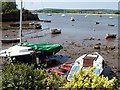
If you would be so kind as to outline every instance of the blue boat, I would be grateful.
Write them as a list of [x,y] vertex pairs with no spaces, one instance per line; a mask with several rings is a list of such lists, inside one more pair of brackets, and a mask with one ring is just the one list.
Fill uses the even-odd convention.
[[67,77],[67,80],[70,81],[75,77],[73,75],[78,73],[81,68],[84,68],[82,69],[87,70],[91,67],[95,67],[95,70],[93,71],[96,75],[100,75],[102,73],[104,66],[104,58],[99,54],[97,53],[99,52],[94,52],[91,54],[85,54],[76,59],[76,60],[69,73]]

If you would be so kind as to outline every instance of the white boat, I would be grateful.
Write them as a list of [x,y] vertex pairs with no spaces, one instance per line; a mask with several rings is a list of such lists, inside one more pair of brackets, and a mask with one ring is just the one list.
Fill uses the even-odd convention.
[[60,15],[63,17],[65,17],[65,14]]
[[104,66],[104,59],[98,52],[94,52],[91,54],[85,54],[76,59],[76,60],[69,73],[67,77],[67,80],[70,81],[73,79],[73,74],[78,73],[81,68],[85,69],[83,70],[88,70],[90,66],[91,67],[95,67],[95,70],[93,72],[98,75],[100,75],[102,73]]
[[110,16],[109,18],[112,19],[114,17]]
[[46,15],[51,16],[53,15],[49,13]]
[[13,60],[15,60],[15,62],[23,62],[21,63],[25,62],[23,63],[29,63],[33,62],[33,61],[35,58],[33,52],[34,52],[31,47],[26,47],[18,45],[14,45],[16,46],[9,47],[8,49],[2,50],[0,52],[0,57],[4,59],[9,57]]
[[71,17],[70,21],[71,19],[71,21],[75,21],[74,17]]
[[85,19],[87,16],[89,15],[85,15]]
[[54,28],[50,30],[51,34],[60,34],[61,33],[61,29]]

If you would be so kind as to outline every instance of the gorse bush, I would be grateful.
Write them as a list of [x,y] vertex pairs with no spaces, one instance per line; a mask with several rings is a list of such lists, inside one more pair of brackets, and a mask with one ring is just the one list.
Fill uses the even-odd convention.
[[116,81],[118,79],[114,78],[112,80],[108,80],[108,77],[100,76],[94,74],[93,72],[94,68],[90,68],[89,70],[85,70],[81,69],[78,74],[74,74],[74,77],[72,81],[71,82],[67,82],[67,84],[63,87],[71,89],[79,89],[88,88],[101,89],[99,88],[104,89],[109,89],[107,88],[112,89],[113,89]]
[[32,90],[47,89],[56,89],[63,86],[63,83],[66,82],[65,78],[52,73],[51,74],[47,71],[43,69],[32,69],[35,67],[31,65],[31,66],[27,64],[11,64],[9,65],[4,67],[3,71],[2,82],[3,86],[2,84],[2,89],[9,90],[9,89],[14,90]]
[[22,64],[9,64],[3,68],[2,85],[2,89],[5,90],[39,90],[44,89],[46,90],[57,89],[57,90],[62,88],[73,89],[94,88],[93,89],[103,88],[106,89],[113,89],[114,87],[114,85],[117,79],[115,78],[114,78],[110,80],[106,77],[95,75],[93,72],[94,68],[92,68],[89,70],[85,70],[81,69],[78,74],[74,74],[74,77],[72,81],[71,82],[67,82],[65,78],[66,77],[60,76],[56,75],[58,74],[51,73],[47,71],[42,68],[39,67],[39,70],[38,68],[34,68],[34,65]]

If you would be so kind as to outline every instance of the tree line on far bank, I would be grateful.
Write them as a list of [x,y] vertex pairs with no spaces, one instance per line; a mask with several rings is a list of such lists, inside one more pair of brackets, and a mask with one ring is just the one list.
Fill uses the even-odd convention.
[[106,9],[56,9],[52,8],[54,9],[50,8],[45,8],[47,9],[34,10],[40,13],[81,13],[94,14],[120,14],[120,10],[116,10]]
[[[33,10],[38,12],[41,13],[80,13],[95,14],[120,14],[120,10],[116,10],[106,9],[60,9],[48,8],[44,8],[46,9]],[[16,2],[0,2],[0,8],[2,8],[0,11],[0,13],[5,14],[18,14],[19,12],[18,8],[17,10],[17,6]],[[25,14],[32,13],[28,10],[22,9],[24,10],[24,13],[27,13]]]

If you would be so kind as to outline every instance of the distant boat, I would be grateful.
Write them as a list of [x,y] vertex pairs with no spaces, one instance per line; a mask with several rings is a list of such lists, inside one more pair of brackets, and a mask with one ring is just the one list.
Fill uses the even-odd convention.
[[114,18],[110,16],[109,18],[111,19]]
[[112,38],[116,38],[116,34],[106,34],[105,38],[107,39]]
[[71,21],[75,21],[74,17],[71,17],[70,21],[71,19]]
[[46,15],[51,16],[53,15],[49,13]]
[[65,17],[65,14],[60,15],[63,17]]
[[86,18],[88,15],[85,15]]
[[35,23],[36,22],[33,22],[29,23],[29,25],[34,25]]
[[98,22],[97,20],[96,24],[100,24],[99,20]]
[[4,43],[15,43],[20,42],[20,38],[8,38],[6,39],[1,39],[1,42]]
[[60,34],[61,33],[61,29],[60,29],[55,28],[51,29],[51,34]]
[[108,24],[108,26],[110,26],[114,27],[116,25],[112,24]]
[[82,69],[87,70],[91,67],[96,67],[94,71],[93,71],[96,75],[100,75],[102,73],[104,66],[104,59],[98,52],[94,52],[90,54],[85,54],[81,56],[78,58],[77,59],[71,69],[67,77],[67,80],[70,81],[73,79],[73,74],[78,73],[81,68],[84,68]]
[[45,19],[40,19],[41,22],[44,22],[51,23],[51,20]]
[[34,28],[37,29],[42,29],[42,25],[38,23],[36,23],[35,25],[34,23]]

